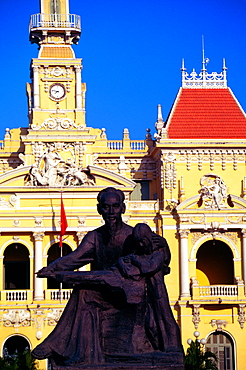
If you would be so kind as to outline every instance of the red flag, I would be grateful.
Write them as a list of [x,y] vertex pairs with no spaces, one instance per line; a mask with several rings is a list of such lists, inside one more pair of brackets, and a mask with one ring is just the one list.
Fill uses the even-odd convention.
[[60,219],[60,228],[61,226],[60,235],[60,240],[59,245],[62,249],[62,238],[65,234],[66,230],[68,226],[67,220],[62,197],[62,192],[61,194],[61,202]]

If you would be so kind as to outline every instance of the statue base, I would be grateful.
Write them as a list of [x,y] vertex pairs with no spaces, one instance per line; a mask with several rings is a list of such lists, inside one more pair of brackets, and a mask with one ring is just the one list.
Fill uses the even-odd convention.
[[175,352],[163,353],[158,352],[147,355],[149,354],[129,355],[110,355],[105,358],[106,362],[99,364],[70,364],[65,366],[56,364],[52,360],[52,369],[55,370],[83,370],[81,369],[88,370],[184,370],[183,359],[183,353],[179,352]]
[[141,365],[137,364],[133,365],[134,364],[124,365],[120,364],[116,365],[103,364],[101,365],[89,365],[67,366],[66,367],[62,366],[56,366],[51,368],[54,370],[184,370],[184,366],[182,365],[152,365],[154,366],[148,365]]

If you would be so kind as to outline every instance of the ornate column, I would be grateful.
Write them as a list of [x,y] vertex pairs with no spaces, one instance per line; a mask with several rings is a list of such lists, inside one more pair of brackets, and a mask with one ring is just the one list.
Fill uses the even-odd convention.
[[33,68],[33,100],[34,108],[40,108],[40,104],[39,89],[39,81],[38,77],[39,71],[39,67],[34,65]]
[[82,109],[82,97],[81,80],[81,71],[82,67],[80,66],[75,66],[76,80],[76,109]]
[[180,297],[190,297],[190,280],[189,276],[188,255],[188,235],[190,231],[188,230],[181,230],[179,231],[180,243],[180,273],[181,277],[180,282],[181,280],[180,289]]
[[245,290],[245,295],[246,293],[246,229],[242,229],[241,231],[242,239],[242,259],[243,267],[242,265],[243,269],[243,276],[242,276],[243,278]]
[[[34,272],[36,272],[40,270],[43,266],[42,261],[43,257],[42,248],[42,242],[44,237],[44,233],[42,232],[34,232],[33,235],[35,241],[34,256]],[[44,299],[43,290],[43,279],[38,278],[36,277],[38,276],[34,275],[34,300],[42,300]]]

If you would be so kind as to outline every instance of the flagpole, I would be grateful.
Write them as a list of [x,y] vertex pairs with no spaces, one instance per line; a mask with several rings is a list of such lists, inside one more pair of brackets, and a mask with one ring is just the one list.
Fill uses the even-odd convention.
[[[62,303],[62,290],[63,286],[61,281],[60,284],[60,289],[59,293],[60,297],[60,303]],[[61,245],[60,246],[60,257],[64,256],[63,255],[62,250],[62,240],[60,240]],[[62,189],[61,187],[61,193],[60,191],[61,195],[61,203],[62,201]],[[61,223],[60,226],[61,227],[62,227]],[[59,237],[62,238],[62,236]],[[61,215],[60,216],[61,218]]]
[[[62,197],[62,187],[61,189],[61,201],[60,218],[60,238],[59,245],[61,250],[60,252],[61,258],[62,256],[62,250],[63,242],[62,237],[65,235],[67,227],[68,227],[68,223],[67,222],[65,210]],[[60,304],[62,301],[62,283],[60,283]]]

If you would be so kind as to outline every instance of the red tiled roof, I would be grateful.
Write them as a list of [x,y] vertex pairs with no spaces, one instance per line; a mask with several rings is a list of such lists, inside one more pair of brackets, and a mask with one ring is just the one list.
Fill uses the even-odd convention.
[[215,139],[235,139],[246,138],[246,118],[239,104],[229,88],[221,89],[193,89],[181,88],[168,118],[166,126],[169,138],[176,139],[208,139],[206,138]]

